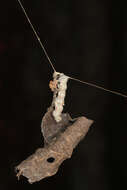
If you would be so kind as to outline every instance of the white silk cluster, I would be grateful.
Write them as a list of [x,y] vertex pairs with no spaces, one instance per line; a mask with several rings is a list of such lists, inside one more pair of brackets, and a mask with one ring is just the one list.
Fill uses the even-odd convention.
[[65,95],[66,95],[67,83],[68,80],[70,78],[68,77],[62,73],[56,72],[54,72],[53,77],[53,81],[54,81],[58,84],[55,86],[57,86],[55,90],[54,89],[53,102],[54,109],[53,112],[53,116],[56,121],[56,122],[60,122],[62,118],[61,119],[61,114],[63,110]]

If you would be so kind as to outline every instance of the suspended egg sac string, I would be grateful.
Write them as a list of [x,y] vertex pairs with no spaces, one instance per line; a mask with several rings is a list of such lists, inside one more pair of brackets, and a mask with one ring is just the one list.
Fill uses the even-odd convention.
[[[58,89],[63,91],[63,95],[65,93],[63,89],[65,89],[61,86],[64,85],[65,85],[64,87],[66,88],[66,84],[64,83],[67,83],[68,79],[70,79],[84,84],[89,86],[94,87],[101,90],[117,95],[121,96],[122,97],[127,98],[127,95],[121,93],[116,91],[110,90],[95,84],[89,82],[83,81],[79,79],[73,77],[67,76],[62,73],[59,73],[60,77],[59,79],[60,85],[57,85],[60,87],[57,87]],[[39,36],[36,31],[28,16],[28,14],[27,14],[25,9],[24,9],[23,5],[20,0],[17,0],[24,14],[30,25],[30,26],[34,33],[44,53],[48,61],[54,72],[54,77],[53,77],[55,80],[56,74],[57,73],[59,72],[56,72],[56,70],[44,46],[41,41]],[[59,115],[55,110],[54,115],[58,115],[54,117],[58,117],[57,119],[59,120],[59,118],[60,120]],[[57,102],[56,104],[54,103],[57,109],[58,100],[56,97]],[[62,110],[62,107],[61,107],[59,111]],[[62,85],[62,81],[63,79],[63,83]]]

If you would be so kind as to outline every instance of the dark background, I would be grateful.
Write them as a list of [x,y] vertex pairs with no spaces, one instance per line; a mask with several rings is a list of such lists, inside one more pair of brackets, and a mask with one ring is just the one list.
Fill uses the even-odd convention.
[[[65,110],[71,113],[72,117],[76,117],[83,115],[95,121],[86,137],[75,150],[72,158],[64,162],[56,175],[31,185],[23,178],[18,182],[14,170],[15,166],[34,152],[37,148],[42,146],[43,139],[41,134],[40,127],[42,117],[52,101],[52,94],[48,86],[49,80],[52,80],[52,70],[33,33],[16,0],[3,0],[0,5],[0,63],[1,111],[2,111],[0,123],[0,190],[19,189],[17,190],[40,189],[94,190],[111,190],[127,188],[127,156],[126,152],[127,146],[127,99],[107,93],[103,91],[72,81],[68,81],[68,87]],[[48,52],[55,67],[58,71],[77,78],[100,85],[106,88],[119,91],[127,95],[127,58],[126,54],[127,50],[127,9],[125,1],[105,0],[81,0],[77,1],[73,0],[36,0],[24,0],[22,2],[31,20],[38,32],[44,45]]]

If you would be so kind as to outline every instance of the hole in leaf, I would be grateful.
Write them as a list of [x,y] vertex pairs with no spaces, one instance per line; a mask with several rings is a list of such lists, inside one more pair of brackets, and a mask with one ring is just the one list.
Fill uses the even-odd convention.
[[47,160],[47,162],[52,163],[55,161],[55,158],[51,157],[50,156]]

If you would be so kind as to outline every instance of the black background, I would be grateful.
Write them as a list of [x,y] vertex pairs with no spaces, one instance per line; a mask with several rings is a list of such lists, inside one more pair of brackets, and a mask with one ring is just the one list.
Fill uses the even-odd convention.
[[[71,113],[72,117],[77,117],[83,115],[95,121],[86,137],[75,150],[72,158],[64,162],[55,176],[43,180],[37,183],[30,185],[24,177],[18,182],[14,170],[15,166],[34,152],[37,148],[42,146],[43,140],[40,129],[41,119],[52,100],[52,94],[48,86],[49,81],[52,79],[52,70],[33,33],[16,0],[6,0],[1,2],[0,7],[0,63],[1,111],[2,111],[0,123],[0,190],[20,189],[46,189],[99,190],[120,189],[127,188],[127,156],[126,152],[127,146],[127,112],[127,99],[107,93],[103,91],[72,81],[68,82],[65,111]],[[97,84],[109,89],[116,90],[127,95],[127,89],[126,85],[127,79],[127,14],[126,1],[102,0],[81,0],[77,1],[73,0],[36,0],[27,0],[22,2],[32,22],[37,30],[44,45],[48,52],[57,71],[61,72],[79,79]]]

